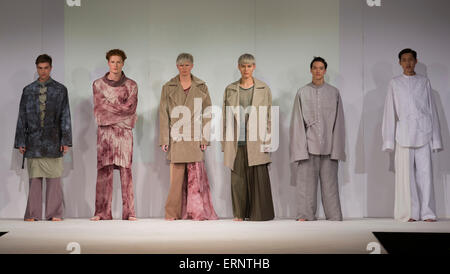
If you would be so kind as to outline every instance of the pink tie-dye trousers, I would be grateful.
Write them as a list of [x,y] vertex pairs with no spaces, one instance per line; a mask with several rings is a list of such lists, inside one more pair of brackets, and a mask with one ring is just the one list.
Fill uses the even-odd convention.
[[131,168],[118,167],[114,165],[111,165],[98,169],[96,191],[95,216],[99,216],[101,220],[112,220],[111,206],[112,204],[113,182],[113,172],[114,168],[118,168],[120,171],[120,175],[122,191],[122,219],[126,220],[130,217],[135,217],[134,198]]
[[187,170],[183,186],[182,209],[182,219],[205,220],[217,220],[218,218],[213,207],[210,191],[209,183],[205,167],[204,162],[187,163]]

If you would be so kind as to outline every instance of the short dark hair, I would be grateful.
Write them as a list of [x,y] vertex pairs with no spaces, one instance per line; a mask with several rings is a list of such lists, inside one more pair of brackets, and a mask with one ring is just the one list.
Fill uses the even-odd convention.
[[119,56],[123,59],[121,60],[124,61],[128,58],[127,57],[124,51],[120,49],[113,49],[109,50],[106,54],[106,58],[109,62],[110,57],[113,56]]
[[49,63],[50,66],[52,66],[52,59],[49,55],[45,54],[41,54],[43,55],[39,55],[36,60],[35,63],[37,65],[41,63]]
[[398,55],[399,60],[401,60],[401,56],[404,54],[411,53],[413,55],[414,59],[418,60],[417,59],[417,52],[409,48],[404,48],[406,49],[401,50]]
[[310,65],[310,69],[312,69],[314,61],[315,62],[322,62],[324,65],[326,70],[327,68],[327,62],[321,57],[313,57],[315,58],[311,61]]

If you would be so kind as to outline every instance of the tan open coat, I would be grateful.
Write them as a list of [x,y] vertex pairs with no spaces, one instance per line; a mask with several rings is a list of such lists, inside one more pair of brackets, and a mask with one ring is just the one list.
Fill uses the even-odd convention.
[[[159,146],[169,145],[169,149],[167,159],[173,163],[187,163],[203,161],[205,152],[201,151],[200,145],[209,145],[210,123],[210,111],[205,108],[211,107],[211,100],[206,83],[198,78],[192,75],[192,82],[191,87],[186,98],[178,76],[174,77],[164,85],[162,89],[159,110],[160,127]],[[186,106],[190,111],[191,117],[183,117],[183,114],[176,114],[173,110],[178,106]],[[190,141],[173,135],[171,130],[175,125],[179,130],[182,136],[184,134],[190,135]],[[202,99],[200,108],[194,109],[194,98]],[[194,119],[200,124],[200,131],[195,134]]]
[[[254,88],[252,102],[252,106],[255,107],[249,114],[246,136],[252,135],[249,129],[254,128],[258,134],[255,142],[251,140],[247,141],[248,165],[253,166],[270,163],[270,152],[264,152],[263,147],[270,146],[271,141],[269,134],[271,134],[271,115],[272,97],[270,88],[263,82],[254,77]],[[223,99],[222,118],[223,125],[222,132],[222,150],[224,153],[224,165],[233,170],[238,146],[237,140],[239,135],[240,123],[239,114],[238,110],[234,115],[227,115],[226,110],[227,106],[239,107],[239,80],[231,84],[226,87]],[[262,137],[260,134],[259,121],[264,115],[267,123],[263,123],[266,128]],[[231,138],[227,139],[227,129],[232,131],[228,134]],[[265,106],[267,111],[265,114],[262,108],[258,107]]]

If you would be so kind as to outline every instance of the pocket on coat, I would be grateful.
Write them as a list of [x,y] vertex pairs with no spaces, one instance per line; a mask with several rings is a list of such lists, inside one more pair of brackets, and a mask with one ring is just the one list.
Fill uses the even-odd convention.
[[420,131],[426,134],[431,132],[432,130],[432,126],[431,115],[424,115],[417,119],[418,127],[419,131]]

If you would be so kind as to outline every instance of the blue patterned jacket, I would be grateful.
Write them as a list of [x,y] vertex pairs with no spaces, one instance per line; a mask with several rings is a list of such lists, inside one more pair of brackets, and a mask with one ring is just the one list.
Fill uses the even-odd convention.
[[68,96],[67,88],[60,83],[54,80],[50,80],[47,84],[47,98],[44,122],[44,126],[41,127],[39,100],[40,85],[37,79],[36,81],[25,87],[22,94],[20,104],[16,130],[14,148],[26,147],[25,158],[40,158],[44,157],[55,158],[62,157],[63,153],[59,150],[61,146],[72,146],[71,120]]

